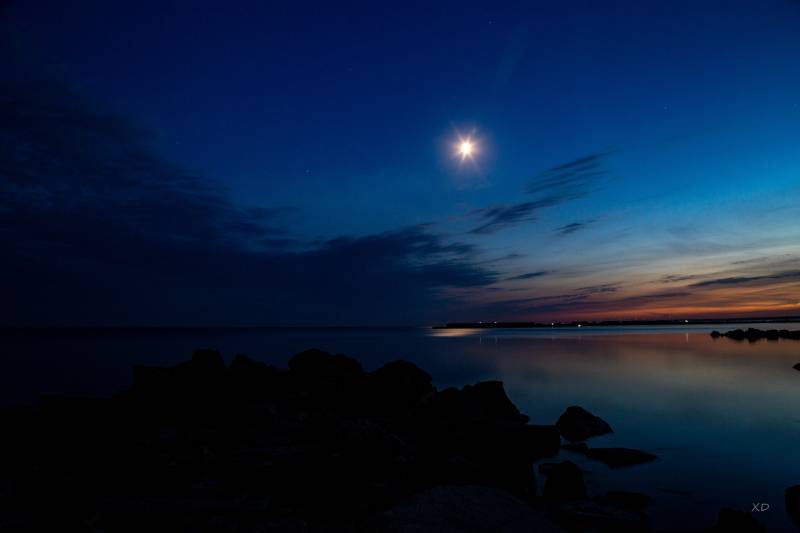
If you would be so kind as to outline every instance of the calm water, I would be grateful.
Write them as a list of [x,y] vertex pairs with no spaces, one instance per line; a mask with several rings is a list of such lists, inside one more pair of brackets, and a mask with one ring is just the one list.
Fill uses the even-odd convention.
[[614,435],[593,439],[592,444],[638,448],[656,453],[661,459],[651,464],[615,471],[566,451],[561,454],[587,469],[587,482],[592,493],[615,489],[641,490],[656,498],[650,513],[653,524],[668,526],[711,525],[722,505],[749,511],[755,501],[768,503],[772,508],[757,517],[772,530],[794,530],[783,508],[783,490],[800,482],[800,374],[791,367],[800,360],[800,341],[746,343],[710,338],[708,331],[732,329],[724,325],[687,327],[533,330],[322,329],[135,331],[101,334],[3,335],[0,368],[0,404],[31,403],[42,393],[106,395],[129,384],[132,364],[171,364],[187,358],[195,347],[218,347],[228,359],[241,352],[258,359],[284,366],[292,353],[313,346],[358,357],[369,371],[397,357],[412,360],[430,372],[440,387],[501,378],[511,398],[536,423],[553,423],[567,406],[576,403],[605,418],[615,430]]

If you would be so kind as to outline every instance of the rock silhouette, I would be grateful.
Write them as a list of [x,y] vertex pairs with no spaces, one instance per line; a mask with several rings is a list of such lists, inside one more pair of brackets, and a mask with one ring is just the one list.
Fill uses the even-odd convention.
[[570,406],[566,410],[558,419],[556,426],[564,438],[572,442],[583,441],[591,437],[611,433],[613,432],[611,426],[601,418],[594,415],[579,406]]
[[726,332],[720,332],[716,330],[712,331],[710,335],[713,338],[725,337],[739,341],[747,340],[752,343],[762,339],[775,341],[781,339],[800,340],[800,330],[795,330],[791,331],[786,329],[778,330],[773,329],[769,330],[762,330],[754,328],[748,328],[747,330],[737,329]]
[[546,473],[546,481],[544,487],[544,498],[559,501],[577,500],[586,498],[586,487],[584,482],[583,473],[579,467],[570,461],[565,461],[560,463],[550,464],[548,468],[540,469]]
[[[571,406],[556,426],[532,425],[509,399],[500,381],[489,381],[437,391],[429,374],[408,361],[395,361],[369,373],[354,359],[317,350],[303,351],[290,359],[287,370],[237,355],[228,367],[216,350],[196,350],[191,360],[169,368],[135,367],[132,387],[109,398],[42,397],[37,407],[0,409],[4,438],[0,440],[0,531],[160,532],[295,532],[299,533],[553,531],[647,531],[646,496],[618,491],[591,499],[581,469],[570,461],[539,465],[545,479],[543,496],[537,496],[533,462],[559,454],[562,435],[586,437],[610,431],[608,424],[583,409]],[[563,446],[613,466],[639,464],[656,456],[624,448],[591,448],[583,442]],[[787,492],[787,507],[796,505],[795,491]]]
[[[8,515],[4,520],[13,528],[33,530],[85,530],[87,522],[102,531],[353,531],[376,516],[416,497],[454,512],[477,492],[540,525],[546,522],[528,506],[537,496],[532,461],[557,454],[561,440],[555,426],[533,426],[508,398],[501,382],[491,381],[437,391],[429,375],[408,361],[395,361],[369,373],[354,359],[317,350],[306,350],[289,359],[288,369],[277,368],[238,354],[227,368],[220,352],[197,349],[190,360],[169,368],[135,367],[132,387],[107,399],[44,397],[35,410],[9,410],[1,415],[6,437],[0,445],[1,480],[12,487],[3,503]],[[424,495],[435,486],[482,486],[466,494],[455,488]]]

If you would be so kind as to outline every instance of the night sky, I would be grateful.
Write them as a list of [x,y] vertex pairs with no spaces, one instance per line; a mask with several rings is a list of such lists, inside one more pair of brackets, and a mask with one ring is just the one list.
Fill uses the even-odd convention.
[[[800,3],[787,0],[712,1],[436,2],[86,1],[18,1],[0,6],[0,206],[2,325],[418,325],[460,320],[538,320],[633,319],[800,315]],[[458,139],[470,139],[475,150],[468,158],[457,155]]]

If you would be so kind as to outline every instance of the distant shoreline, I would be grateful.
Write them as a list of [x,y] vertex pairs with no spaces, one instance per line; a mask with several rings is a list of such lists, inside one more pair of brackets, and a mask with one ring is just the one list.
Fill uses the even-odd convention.
[[653,320],[609,321],[581,321],[542,323],[536,322],[504,322],[498,321],[476,322],[453,322],[433,327],[433,329],[541,329],[591,327],[659,326],[711,325],[726,324],[772,323],[800,323],[800,317],[771,317],[767,318],[738,318],[714,319]]

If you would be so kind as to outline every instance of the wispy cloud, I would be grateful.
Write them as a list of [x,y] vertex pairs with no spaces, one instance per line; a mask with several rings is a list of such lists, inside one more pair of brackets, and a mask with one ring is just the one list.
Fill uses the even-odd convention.
[[557,234],[562,235],[567,235],[575,233],[581,230],[594,223],[594,220],[590,220],[586,221],[580,222],[575,222],[559,227],[554,230]]
[[754,285],[771,284],[775,282],[796,281],[800,281],[800,270],[792,270],[764,275],[746,276],[736,276],[710,279],[695,283],[689,286],[696,288],[719,286],[750,285]]
[[674,283],[696,279],[698,277],[695,275],[665,275],[660,278],[658,282],[665,283]]
[[532,279],[548,275],[552,273],[551,271],[538,271],[534,272],[530,272],[510,277],[506,278],[507,281],[526,280]]
[[[608,172],[602,166],[607,153],[596,153],[552,167],[537,175],[525,191],[529,194],[534,195],[536,199],[519,203],[499,205],[475,210],[470,214],[479,217],[481,224],[471,230],[470,234],[487,235],[522,223],[536,221],[540,210],[557,206],[584,197],[596,189],[597,181]],[[577,223],[563,227],[563,234],[573,233],[592,221],[583,223]]]
[[557,204],[558,202],[551,199],[542,199],[542,200],[526,202],[510,205],[501,205],[477,210],[473,212],[482,219],[483,223],[469,232],[472,234],[479,234],[483,235],[493,233],[505,228],[524,222],[535,221],[537,218],[536,213],[540,210]]
[[531,194],[546,193],[557,190],[559,196],[576,198],[584,196],[594,189],[599,179],[609,173],[604,167],[608,152],[598,152],[552,167],[537,175],[528,187],[527,192]]

